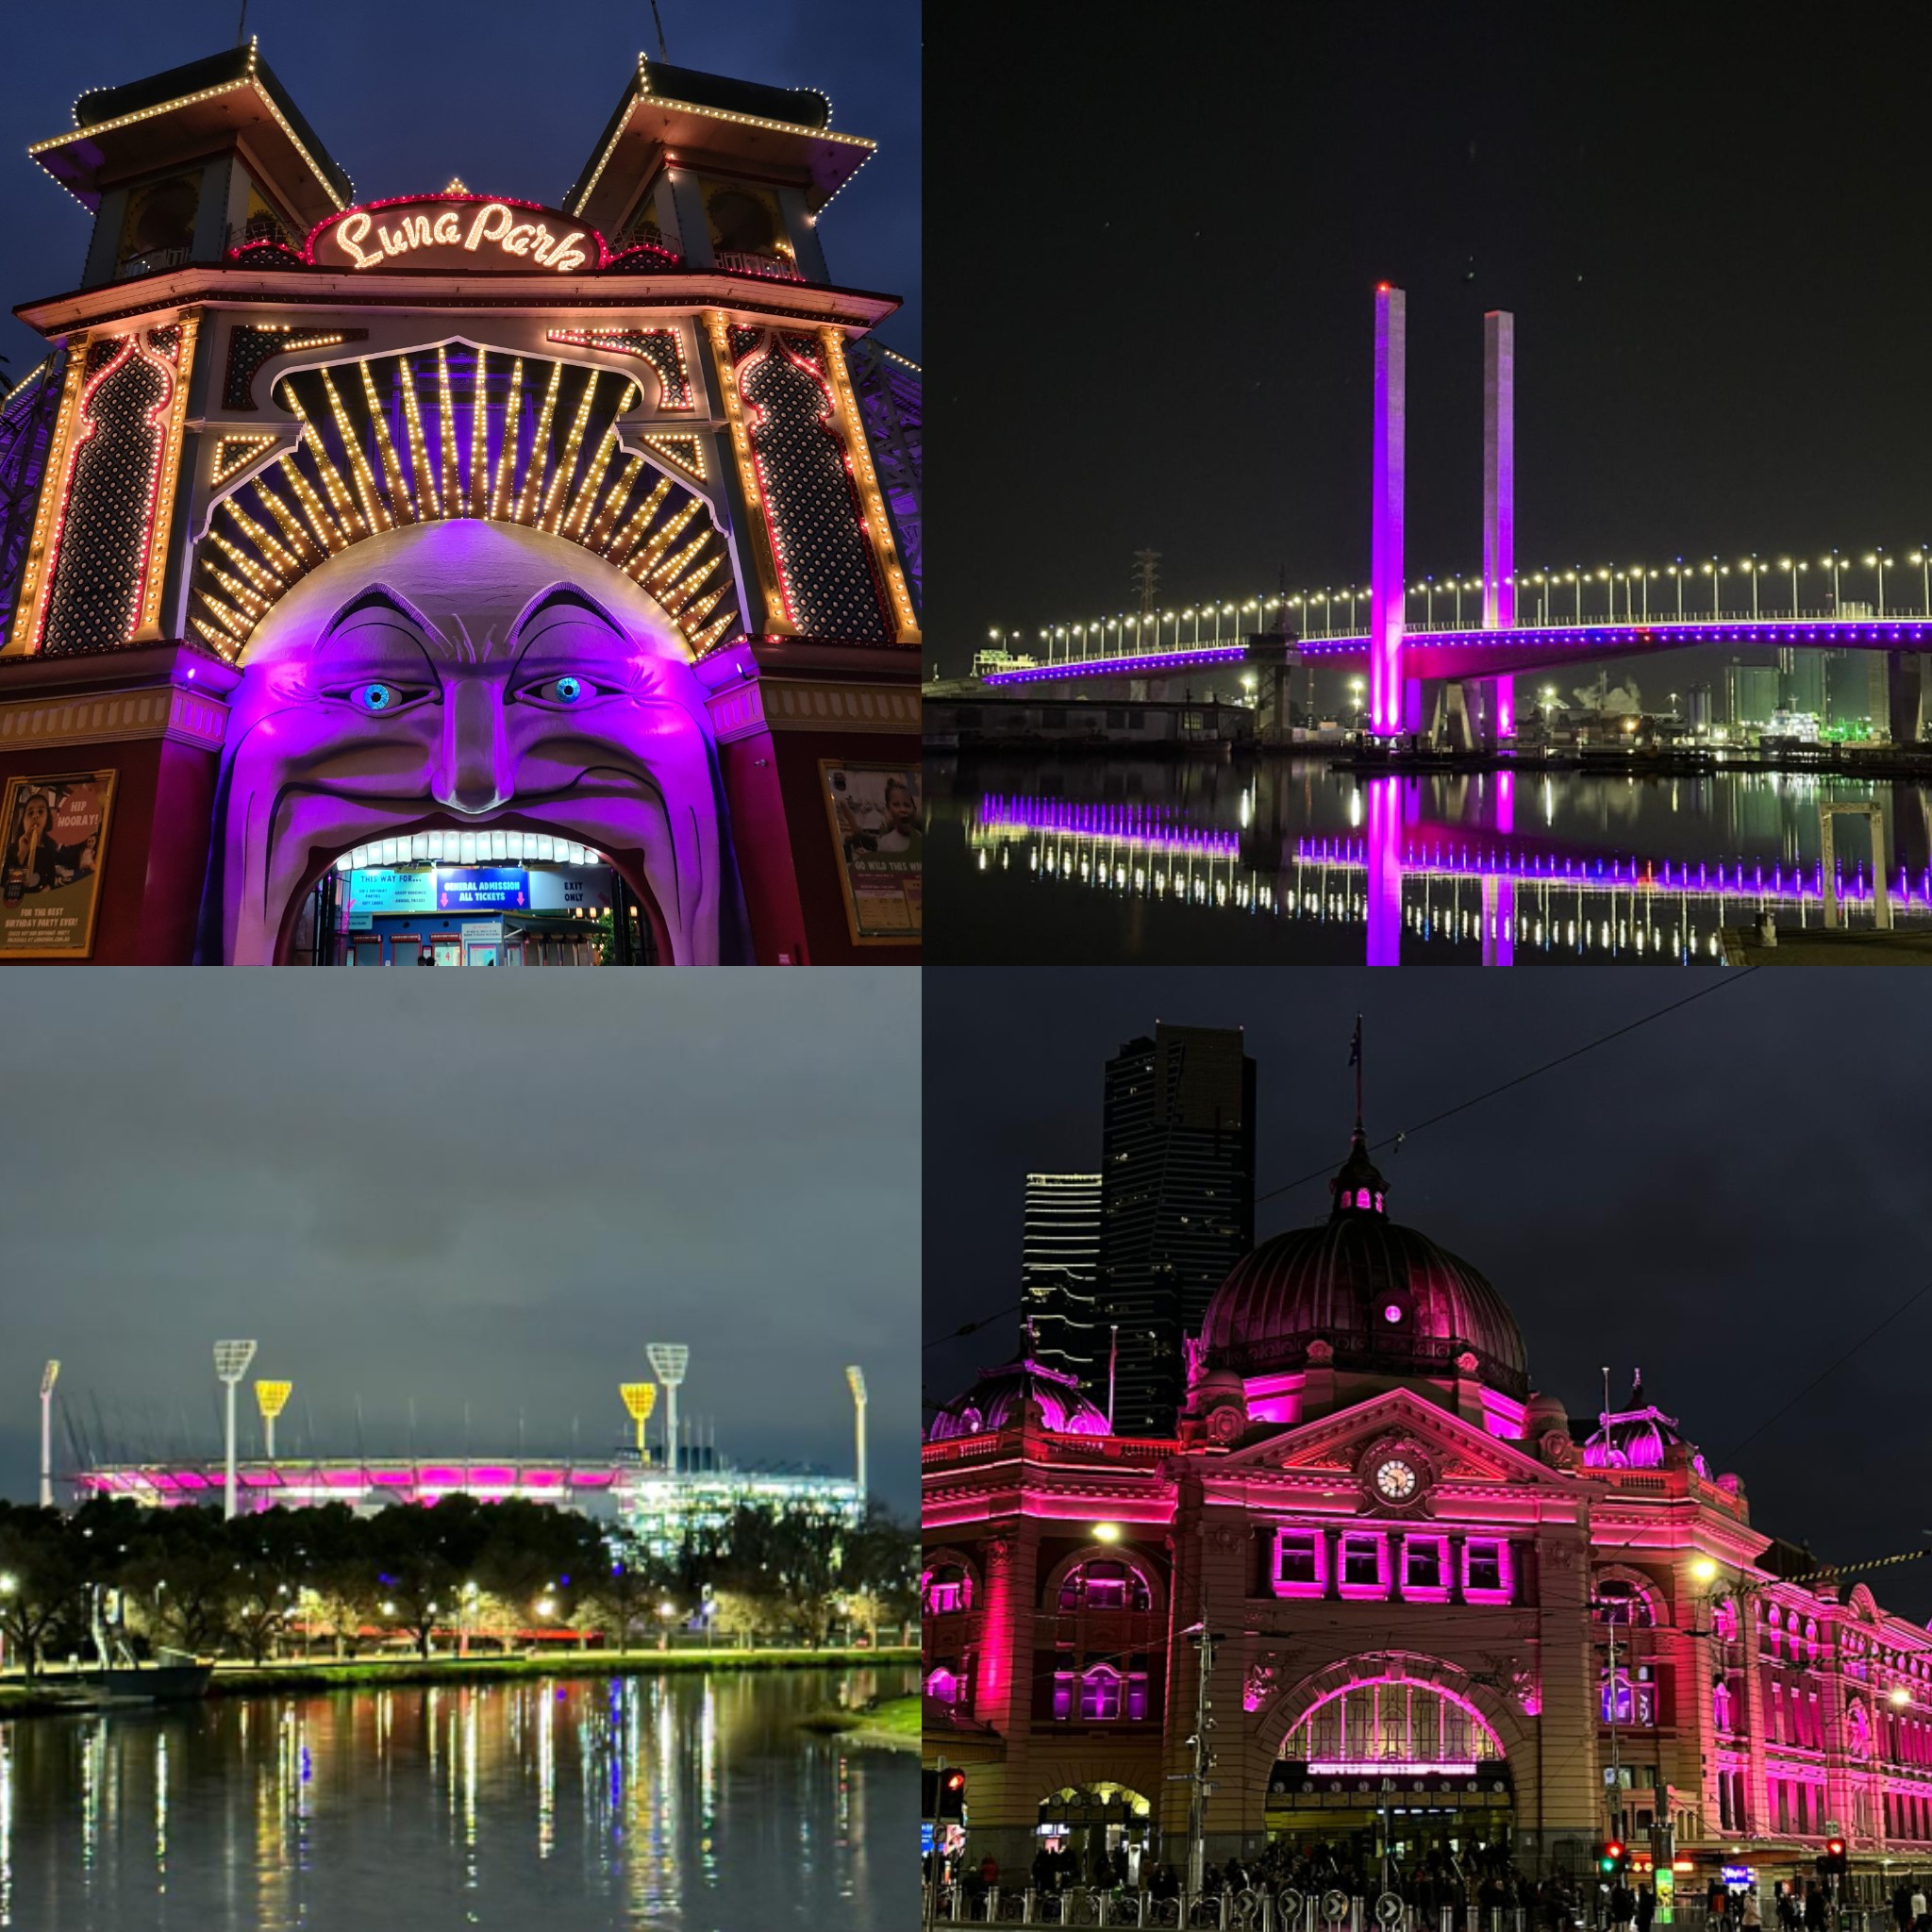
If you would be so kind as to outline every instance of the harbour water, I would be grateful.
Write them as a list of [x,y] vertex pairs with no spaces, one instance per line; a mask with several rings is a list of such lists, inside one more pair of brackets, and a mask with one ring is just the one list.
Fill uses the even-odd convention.
[[[1492,772],[1369,778],[1315,758],[1119,760],[1002,758],[929,759],[928,951],[931,963],[1717,964],[1722,930],[1747,927],[1768,910],[1785,926],[1823,924],[1821,804],[1878,804],[1883,814],[1880,859],[1898,923],[1932,923],[1932,794],[1919,787],[1807,774],[1740,772],[1672,777]],[[1863,821],[1837,821],[1835,871],[1849,924],[1870,925],[1874,906],[1871,841]]]
[[906,1670],[549,1679],[220,1699],[183,1707],[0,1722],[0,1926],[37,1932],[346,1932],[491,1926],[511,1932],[661,1928],[666,1932],[757,1932],[787,1926],[820,1932],[899,1932],[916,1915],[918,1778],[909,1754],[855,1748],[796,1727],[812,1707],[910,1688]]

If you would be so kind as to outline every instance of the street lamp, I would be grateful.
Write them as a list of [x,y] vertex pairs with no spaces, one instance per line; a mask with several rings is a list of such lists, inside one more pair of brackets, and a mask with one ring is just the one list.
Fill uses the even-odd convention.
[[1112,1543],[1120,1541],[1123,1533],[1121,1524],[1116,1522],[1099,1522],[1092,1526],[1092,1535],[1096,1541]]
[[1777,567],[1790,573],[1791,577],[1792,617],[1794,622],[1800,617],[1799,589],[1798,576],[1807,566],[1804,559],[1781,558]]
[[620,1395],[627,1413],[634,1422],[641,1464],[648,1465],[646,1425],[655,1409],[658,1391],[657,1384],[650,1382],[633,1382],[620,1385]]
[[654,1373],[666,1391],[666,1420],[667,1473],[675,1478],[678,1473],[677,1413],[677,1391],[686,1375],[690,1355],[688,1345],[653,1343],[647,1345],[646,1353]]
[[1922,569],[1922,594],[1924,609],[1927,617],[1932,617],[1932,548],[1924,546],[1910,553],[1909,560]]
[[225,1386],[225,1517],[231,1521],[237,1513],[236,1438],[236,1388],[245,1374],[257,1351],[258,1343],[255,1340],[242,1341],[219,1341],[212,1346],[217,1377]]
[[867,1494],[866,1420],[867,1391],[862,1369],[857,1365],[848,1365],[844,1371],[855,1410],[856,1450],[856,1479],[860,1507],[863,1510]]
[[1835,547],[1826,557],[1821,559],[1821,568],[1830,569],[1832,578],[1832,615],[1835,620],[1840,616],[1840,580],[1842,561],[1839,553]]
[[1721,614],[1719,604],[1720,581],[1723,575],[1728,574],[1728,566],[1723,566],[1714,559],[1702,566],[1704,573],[1710,575],[1712,580],[1713,599],[1712,614],[1715,621]]
[[1769,562],[1760,562],[1754,552],[1749,558],[1740,562],[1739,569],[1748,574],[1751,579],[1752,619],[1757,622],[1759,616],[1757,579],[1760,574],[1770,568]]
[[1678,623],[1682,623],[1684,618],[1683,598],[1685,581],[1690,574],[1688,568],[1683,567],[1681,557],[1674,565],[1666,567],[1666,573],[1675,581],[1676,616]]
[[275,1381],[258,1379],[254,1386],[258,1411],[263,1424],[265,1458],[271,1461],[275,1458],[275,1422],[286,1407],[293,1385],[288,1380]]
[[1574,569],[1564,575],[1561,580],[1575,586],[1575,623],[1580,627],[1582,608],[1582,580],[1585,574]]
[[1886,614],[1885,607],[1884,572],[1889,565],[1893,565],[1896,560],[1886,557],[1881,545],[1875,552],[1865,557],[1864,561],[1867,567],[1875,567],[1877,581],[1877,616],[1882,620]]

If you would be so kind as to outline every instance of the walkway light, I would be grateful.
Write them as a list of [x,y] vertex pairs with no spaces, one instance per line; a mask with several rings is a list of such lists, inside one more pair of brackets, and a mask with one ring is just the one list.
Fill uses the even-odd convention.
[[1115,1522],[1101,1522],[1093,1524],[1092,1533],[1096,1541],[1112,1543],[1120,1541],[1123,1533],[1121,1524]]
[[1705,1555],[1692,1559],[1690,1568],[1691,1576],[1695,1581],[1707,1584],[1717,1578],[1718,1567],[1714,1560]]

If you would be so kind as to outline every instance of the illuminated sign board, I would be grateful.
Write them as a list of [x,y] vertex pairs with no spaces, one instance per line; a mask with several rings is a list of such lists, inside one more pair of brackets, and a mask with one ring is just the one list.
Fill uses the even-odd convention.
[[363,205],[329,218],[309,234],[305,253],[319,267],[355,271],[388,268],[408,271],[576,272],[601,269],[610,258],[602,236],[559,212],[530,204],[453,193]]
[[437,910],[462,911],[490,908],[528,909],[530,905],[529,874],[521,868],[475,868],[437,873]]
[[354,924],[354,915],[409,914],[437,910],[436,874],[428,870],[394,870],[366,869],[350,874],[349,904]]

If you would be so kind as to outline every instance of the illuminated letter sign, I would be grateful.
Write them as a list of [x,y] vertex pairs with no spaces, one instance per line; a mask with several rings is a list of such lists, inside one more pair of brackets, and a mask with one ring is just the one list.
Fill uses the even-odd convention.
[[609,258],[602,237],[557,211],[527,204],[460,195],[446,195],[372,204],[348,210],[325,222],[308,238],[307,258],[318,267],[357,271],[387,267],[409,272],[542,271],[560,274],[602,268]]

